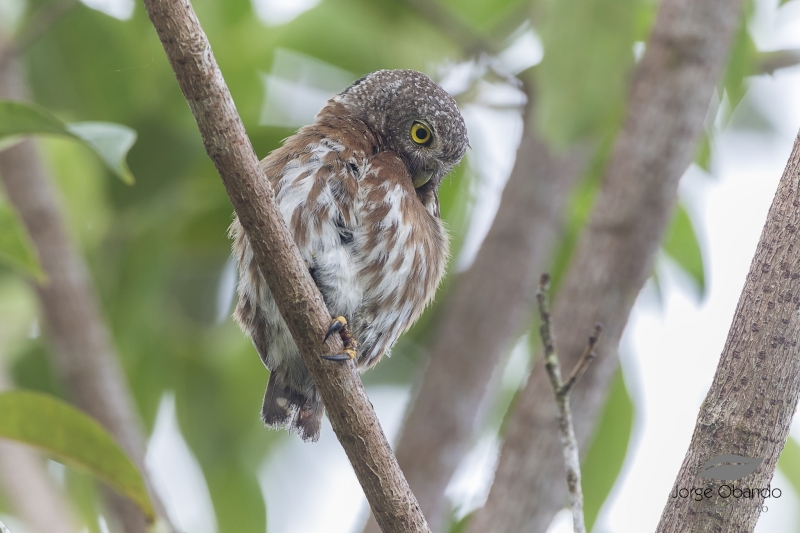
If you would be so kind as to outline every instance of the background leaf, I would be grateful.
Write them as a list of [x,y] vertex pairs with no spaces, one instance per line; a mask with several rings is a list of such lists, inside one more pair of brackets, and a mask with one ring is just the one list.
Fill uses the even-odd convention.
[[747,1],[739,25],[739,29],[735,35],[726,72],[723,81],[724,88],[728,97],[731,111],[740,103],[747,89],[746,78],[753,74],[758,52],[749,32],[747,22],[753,11],[753,2]]
[[701,296],[705,294],[705,272],[702,251],[692,222],[686,209],[680,203],[676,209],[662,244],[664,251],[677,262],[680,267],[696,282]]
[[66,136],[80,140],[95,151],[112,172],[116,174],[123,182],[130,185],[135,181],[125,159],[136,138],[136,131],[123,125],[103,122],[91,122],[66,124],[47,111],[33,104],[11,101],[0,101],[0,139],[32,134],[50,134]]
[[694,162],[701,168],[707,172],[710,172],[711,168],[712,155],[712,136],[708,131],[704,131],[696,149]]
[[791,436],[789,436],[779,459],[777,467],[789,480],[796,493],[800,494],[800,444]]
[[66,129],[64,123],[47,111],[36,105],[11,101],[0,101],[0,138],[4,137],[28,134],[42,134],[46,133],[64,135],[70,135]]
[[9,204],[0,195],[0,263],[7,265],[23,274],[31,276],[39,282],[45,282],[47,278],[39,263],[38,257],[28,235],[17,214]]
[[634,411],[633,403],[625,385],[621,370],[617,370],[594,439],[582,464],[582,482],[584,497],[584,511],[587,530],[591,529],[622,468],[627,451],[633,425]]
[[153,507],[139,471],[107,432],[93,419],[62,401],[46,394],[35,392],[16,390],[0,394],[0,436],[29,444],[43,449],[50,454],[65,462],[88,470],[134,502],[152,522],[155,517]]
[[103,122],[82,122],[67,125],[67,129],[74,135],[82,140],[93,149],[109,168],[127,184],[132,185],[135,181],[126,161],[126,155],[135,142],[137,133],[131,128],[118,124]]

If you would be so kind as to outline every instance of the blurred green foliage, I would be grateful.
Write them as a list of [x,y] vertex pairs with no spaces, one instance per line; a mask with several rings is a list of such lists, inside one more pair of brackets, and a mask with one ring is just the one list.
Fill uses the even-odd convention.
[[627,452],[634,420],[634,405],[625,385],[622,373],[619,369],[612,382],[608,397],[591,444],[582,463],[582,483],[584,495],[584,511],[587,530],[591,530],[603,504],[610,493],[623,464]]
[[0,197],[0,262],[16,270],[22,274],[31,276],[38,281],[43,282],[48,279],[39,263],[38,257],[26,232],[13,208],[4,198]]
[[[57,122],[102,121],[126,125],[139,135],[126,160],[138,181],[131,187],[109,177],[110,172],[84,145],[49,137],[39,144],[64,200],[70,229],[86,257],[147,431],[151,431],[164,391],[174,391],[179,425],[207,480],[221,533],[264,533],[267,513],[256,474],[266,458],[287,435],[264,430],[257,414],[268,375],[251,346],[228,318],[231,302],[221,298],[219,288],[231,249],[226,233],[233,211],[214,167],[205,154],[196,126],[144,9],[137,3],[131,20],[120,21],[78,4],[25,50],[24,58],[35,102],[53,114]],[[443,11],[461,26],[488,37],[512,33],[530,14],[545,49],[544,62],[522,74],[534,79],[537,125],[551,142],[561,146],[583,141],[596,147],[592,162],[567,211],[567,228],[551,271],[556,282],[561,278],[590,210],[624,113],[626,90],[635,64],[634,43],[646,40],[658,5],[652,0],[441,0]],[[359,76],[381,68],[413,68],[435,74],[440,65],[467,59],[448,34],[405,2],[389,0],[326,0],[286,24],[268,27],[257,19],[248,0],[195,0],[194,5],[259,156],[263,157],[294,131],[257,125],[264,97],[261,73],[269,71],[278,47],[312,56]],[[34,294],[11,265],[39,276],[35,259],[11,209],[0,202],[0,253],[13,258],[0,267],[0,313],[11,319],[0,322],[0,339],[16,385],[58,395],[62,392],[48,358],[46,343],[30,334],[35,310]],[[620,470],[631,425],[632,407],[621,379],[616,379],[597,436],[586,462],[587,512],[593,521]],[[423,346],[435,323],[435,305],[394,349],[393,356],[364,377],[368,383],[412,384],[426,355]],[[452,230],[455,256],[466,232],[474,172],[464,163],[443,184],[440,195],[443,216]],[[678,210],[663,247],[703,287],[702,254],[688,212]],[[740,101],[752,68],[753,45],[743,24],[724,85],[733,106]],[[87,476],[69,469],[66,486],[91,532],[96,531],[97,491]],[[504,390],[487,431],[500,431],[502,417],[514,394]],[[19,31],[23,30],[51,0],[29,0]],[[699,148],[698,162],[709,169],[711,148]],[[451,286],[452,275],[443,283],[443,292]]]
[[550,0],[540,33],[546,52],[540,67],[537,86],[539,99],[538,116],[540,128],[556,143],[566,145],[579,139],[596,138],[615,130],[622,115],[629,75],[634,63],[633,45],[637,38],[637,23],[639,11],[654,8],[640,0]]
[[790,435],[787,440],[780,457],[777,466],[781,473],[787,477],[792,487],[796,493],[800,494],[800,444],[795,438]]
[[107,483],[136,503],[150,522],[155,521],[155,513],[142,477],[138,469],[119,447],[111,436],[92,418],[57,398],[37,392],[16,390],[0,393],[0,437],[11,439],[38,447],[62,461],[87,470]]
[[679,204],[676,209],[664,239],[663,248],[668,255],[677,262],[684,272],[688,274],[696,284],[701,296],[705,293],[705,273],[701,248],[690,217],[683,205]]

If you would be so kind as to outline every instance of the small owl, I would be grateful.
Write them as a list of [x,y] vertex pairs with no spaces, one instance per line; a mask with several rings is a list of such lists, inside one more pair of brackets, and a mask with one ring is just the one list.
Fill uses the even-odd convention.
[[[365,76],[328,101],[311,126],[305,126],[260,163],[274,190],[277,203],[329,311],[336,317],[328,333],[339,332],[345,343],[344,353],[328,357],[334,360],[354,360],[359,371],[373,367],[420,315],[431,300],[442,277],[448,255],[448,235],[440,219],[437,191],[443,178],[463,157],[468,143],[465,123],[452,97],[422,73],[409,70],[381,71]],[[262,409],[262,418],[267,427],[290,429],[309,441],[318,440],[324,407],[311,377],[258,268],[247,238],[237,218],[229,229],[239,270],[238,303],[233,317],[253,343],[270,374]]]

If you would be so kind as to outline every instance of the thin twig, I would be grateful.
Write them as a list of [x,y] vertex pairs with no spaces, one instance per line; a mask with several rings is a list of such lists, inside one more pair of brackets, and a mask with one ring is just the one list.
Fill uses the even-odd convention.
[[768,74],[772,75],[778,70],[796,67],[800,62],[800,50],[796,49],[781,50],[765,52],[759,52],[756,56],[754,69],[756,74]]
[[580,378],[596,356],[594,350],[601,335],[604,327],[602,323],[598,322],[595,326],[594,332],[589,338],[584,352],[580,359],[573,369],[569,378],[562,389],[565,394],[569,394],[573,386]]
[[556,351],[556,340],[553,332],[548,297],[550,278],[548,274],[543,274],[540,279],[539,288],[536,295],[541,321],[540,332],[544,349],[545,365],[554,393],[559,410],[559,429],[566,469],[569,502],[573,518],[574,533],[586,533],[584,515],[579,452],[574,430],[569,400],[569,391],[595,357],[594,348],[602,328],[601,324],[596,324],[594,333],[591,337],[584,353],[566,384],[562,382],[560,366]]

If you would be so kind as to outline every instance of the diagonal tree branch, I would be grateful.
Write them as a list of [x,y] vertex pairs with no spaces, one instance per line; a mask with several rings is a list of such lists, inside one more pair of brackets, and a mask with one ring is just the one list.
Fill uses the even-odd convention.
[[[693,437],[675,483],[676,488],[702,487],[711,489],[710,495],[699,499],[669,497],[656,532],[724,531],[753,532],[779,457],[787,439],[800,394],[800,357],[796,348],[800,338],[800,317],[797,294],[800,289],[800,240],[796,229],[800,226],[800,137],[799,133],[777,190],[741,294],[713,382],[701,407]],[[764,460],[754,474],[735,481],[696,480],[703,463],[719,454],[736,454]],[[749,498],[724,498],[722,483],[744,487],[768,488]]]
[[430,532],[429,528],[392,452],[352,362],[342,363],[325,361],[320,357],[341,348],[340,340],[333,336],[326,346],[321,342],[331,318],[277,208],[272,190],[259,167],[259,163],[212,52],[210,45],[188,0],[144,0],[145,6],[200,130],[207,153],[215,164],[253,249],[260,268],[306,364],[321,394],[334,430],[348,456],[374,514],[384,532]]
[[[68,234],[59,197],[41,161],[33,140],[26,140],[0,153],[0,177],[9,200],[18,212],[32,240],[49,281],[36,287],[47,333],[52,344],[55,364],[71,398],[78,406],[99,421],[113,436],[142,472],[158,514],[166,526],[169,522],[162,504],[153,490],[144,465],[145,441],[140,420],[106,324],[102,318],[86,265]],[[134,504],[108,488],[105,492],[107,502],[127,533],[144,533],[147,529],[145,518]],[[0,73],[0,98],[23,99],[28,96],[20,60],[12,52]],[[0,57],[11,46],[0,38]]]
[[[605,355],[588,370],[571,395],[577,440],[584,450],[618,364],[617,346],[635,300],[649,274],[655,253],[675,204],[679,180],[690,163],[715,85],[723,70],[741,9],[741,0],[664,0],[660,6],[648,46],[635,74],[631,89],[626,120],[618,138],[590,221],[578,245],[555,308],[554,323],[565,365],[575,365],[586,341],[574,325],[601,321],[606,327],[596,350]],[[511,417],[494,482],[486,506],[478,512],[469,527],[470,532],[492,531],[497,533],[544,532],[557,511],[562,508],[565,494],[561,483],[560,444],[552,426],[556,416],[545,372],[535,367]]]

